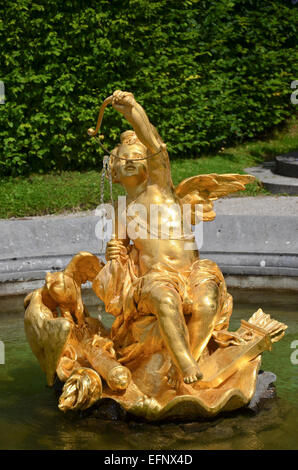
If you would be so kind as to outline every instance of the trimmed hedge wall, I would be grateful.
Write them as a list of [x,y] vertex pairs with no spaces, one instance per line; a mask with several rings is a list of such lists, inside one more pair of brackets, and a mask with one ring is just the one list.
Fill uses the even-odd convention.
[[[0,23],[0,79],[5,83],[6,101],[0,108],[0,173],[12,175],[35,171],[100,167],[102,154],[96,143],[91,141],[86,132],[88,128],[95,125],[100,103],[116,89],[132,90],[167,143],[172,157],[200,156],[200,152],[213,151],[228,144],[255,136],[282,122],[295,111],[290,101],[291,81],[297,79],[298,8],[288,0],[267,1],[263,0],[90,0],[86,1],[54,0],[6,0],[1,8]],[[105,135],[105,145],[112,148],[126,125],[114,110],[106,109],[102,130]]]

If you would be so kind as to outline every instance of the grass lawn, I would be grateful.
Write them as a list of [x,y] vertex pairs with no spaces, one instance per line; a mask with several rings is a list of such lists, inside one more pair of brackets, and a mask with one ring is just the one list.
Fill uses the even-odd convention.
[[[100,202],[100,168],[99,171],[92,170],[83,172],[64,172],[57,174],[33,174],[27,177],[5,178],[0,178],[0,218],[20,217],[70,212],[95,208]],[[298,125],[297,120],[291,120],[283,130],[276,130],[268,137],[230,148],[224,148],[215,155],[207,156],[201,155],[196,158],[171,161],[172,176],[175,186],[184,179],[197,174],[212,173],[243,173],[244,168],[258,164],[265,160],[269,160],[280,154],[298,150]],[[256,182],[247,186],[246,190],[236,195],[250,196],[269,193],[263,189],[260,183]],[[118,185],[113,185],[113,194],[115,198],[120,194],[124,194],[123,189]],[[108,181],[105,185],[105,201],[109,200]]]

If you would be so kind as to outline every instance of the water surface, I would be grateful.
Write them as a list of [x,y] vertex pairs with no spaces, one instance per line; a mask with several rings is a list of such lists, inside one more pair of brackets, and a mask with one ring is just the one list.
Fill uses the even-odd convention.
[[[91,423],[77,416],[65,415],[58,410],[54,390],[46,386],[45,377],[27,343],[24,331],[22,313],[8,314],[0,314],[0,339],[5,345],[5,364],[0,366],[0,449],[105,449],[116,450],[162,448],[164,441],[154,443],[155,435],[152,431],[152,439],[148,439],[148,430],[139,425],[137,429],[133,426],[125,429],[125,434],[131,433],[130,439],[123,439],[123,433],[117,431],[117,426],[113,426]],[[263,309],[277,319],[286,323],[289,327],[284,338],[274,345],[273,352],[263,354],[262,369],[271,371],[277,375],[276,388],[281,403],[288,406],[291,410],[279,425],[257,433],[249,430],[249,421],[247,433],[208,444],[203,438],[173,447],[183,449],[298,449],[298,403],[297,399],[298,387],[298,365],[291,363],[291,345],[294,340],[298,340],[298,306],[292,303],[288,305],[286,295],[283,305],[270,305],[270,298],[264,296]],[[241,303],[235,306],[230,329],[237,329],[241,318],[248,319],[259,305]],[[163,434],[174,432],[173,425],[163,425]],[[108,315],[105,319],[106,323],[111,323]],[[120,422],[118,429],[124,428]],[[161,429],[156,424],[156,430]]]

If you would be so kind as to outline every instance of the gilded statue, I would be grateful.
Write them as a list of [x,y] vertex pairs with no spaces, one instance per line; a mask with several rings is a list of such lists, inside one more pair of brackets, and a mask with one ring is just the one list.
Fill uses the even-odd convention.
[[[47,377],[48,384],[52,385],[56,377],[65,384],[59,402],[59,408],[64,411],[88,408],[103,398],[112,398],[128,411],[154,421],[168,416],[196,418],[238,408],[248,404],[254,393],[262,352],[271,349],[272,343],[282,338],[286,325],[272,319],[260,309],[247,321],[242,320],[240,328],[235,332],[229,331],[229,320],[232,313],[233,303],[221,271],[214,261],[200,258],[192,228],[198,221],[209,222],[215,219],[213,204],[216,199],[244,189],[255,178],[249,175],[219,174],[198,175],[188,178],[175,187],[172,180],[167,146],[132,93],[117,90],[102,105],[95,130],[89,129],[88,134],[93,137],[99,132],[105,106],[110,104],[129,122],[133,129],[121,133],[119,144],[109,153],[108,166],[113,183],[122,185],[126,191],[125,205],[115,204],[115,217],[112,236],[106,247],[106,264],[89,252],[77,253],[63,272],[47,274],[44,287],[28,295],[25,301],[25,329],[29,343]],[[116,318],[108,331],[100,320],[90,316],[81,296],[81,284],[90,281],[95,294],[104,302],[105,310]]]

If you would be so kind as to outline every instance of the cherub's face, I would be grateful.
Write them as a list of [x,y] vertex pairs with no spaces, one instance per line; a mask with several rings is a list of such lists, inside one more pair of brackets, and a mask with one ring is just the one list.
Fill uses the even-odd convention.
[[[144,148],[137,144],[122,144],[118,151],[118,156],[126,160],[119,159],[115,159],[114,170],[117,182],[118,182],[124,186],[135,186],[140,184],[147,179],[148,175],[147,168],[147,164],[146,160],[141,160],[145,155]],[[132,160],[137,159],[139,160]]]

